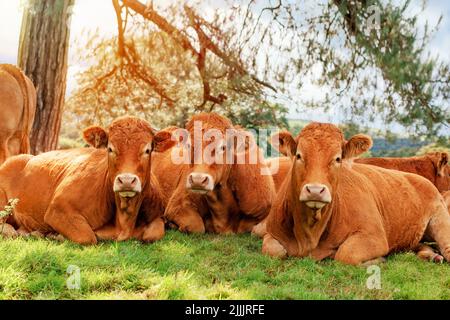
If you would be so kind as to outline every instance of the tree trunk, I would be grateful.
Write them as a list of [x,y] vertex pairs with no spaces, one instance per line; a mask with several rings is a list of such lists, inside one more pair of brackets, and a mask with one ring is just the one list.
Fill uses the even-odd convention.
[[49,151],[57,148],[65,96],[70,24],[71,11],[75,0],[28,0],[25,6],[20,37],[18,63],[27,76],[31,78],[37,89],[37,101],[36,114],[30,138],[31,150],[33,154]]

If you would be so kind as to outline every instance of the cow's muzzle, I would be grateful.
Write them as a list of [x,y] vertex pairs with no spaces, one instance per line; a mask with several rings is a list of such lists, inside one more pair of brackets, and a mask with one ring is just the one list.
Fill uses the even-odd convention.
[[127,173],[117,175],[115,179],[113,188],[114,192],[118,193],[120,197],[125,198],[133,198],[138,193],[142,192],[142,185],[139,177],[133,174]]
[[213,190],[214,188],[214,180],[212,176],[208,174],[203,173],[199,173],[193,172],[195,173],[192,173],[188,176],[186,184],[186,188],[191,191],[196,193],[205,194]]
[[325,206],[331,202],[331,194],[328,187],[322,184],[305,184],[300,194],[299,198],[301,202],[305,203],[305,205],[312,209],[317,210],[321,209]]

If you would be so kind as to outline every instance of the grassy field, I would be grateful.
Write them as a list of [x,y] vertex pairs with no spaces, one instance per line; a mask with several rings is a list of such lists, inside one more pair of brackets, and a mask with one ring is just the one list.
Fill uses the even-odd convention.
[[[212,235],[190,236],[171,231],[167,234],[164,240],[152,245],[146,245],[136,242],[114,243],[103,243],[97,246],[83,247],[68,242],[60,243],[48,240],[30,239],[0,240],[0,299],[214,299],[450,299],[450,264],[437,265],[420,261],[412,254],[402,254],[390,256],[387,262],[381,265],[381,290],[368,290],[365,283],[370,275],[365,268],[347,266],[331,261],[317,263],[308,259],[290,259],[282,261],[260,255],[261,241],[249,235],[235,236],[216,236]],[[70,264],[80,268],[81,289],[77,290],[68,290],[66,283],[68,276],[67,269]]]

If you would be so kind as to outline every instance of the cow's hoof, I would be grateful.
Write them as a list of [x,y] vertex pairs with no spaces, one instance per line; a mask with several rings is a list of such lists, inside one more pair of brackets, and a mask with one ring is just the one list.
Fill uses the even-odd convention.
[[375,259],[369,260],[363,263],[361,263],[361,266],[366,267],[374,265],[376,265],[384,263],[388,260],[385,259],[387,258],[382,257],[376,258]]
[[268,234],[265,235],[263,242],[262,249],[262,253],[269,256],[282,259],[287,257],[287,251],[280,243],[280,242]]
[[6,238],[14,238],[18,236],[19,235],[15,229],[14,228],[14,227],[9,224],[5,223],[1,224],[0,225],[0,235],[1,235]]
[[40,239],[45,238],[45,235],[42,233],[38,231],[34,231],[30,233],[29,234],[30,237],[38,238]]
[[186,233],[203,234],[204,234],[206,230],[205,231],[205,227],[202,223],[202,225],[190,225],[182,227],[180,227],[179,231]]
[[48,239],[49,239],[60,242],[64,242],[66,239],[65,237],[60,234],[57,234],[53,233],[55,234],[50,234],[46,236],[47,238]]
[[443,256],[439,254],[437,254],[432,258],[432,262],[439,264],[445,263],[444,262],[445,260]]
[[254,236],[261,238],[264,238],[265,234],[267,233],[266,228],[266,223],[264,222],[262,222],[253,227],[251,234]]

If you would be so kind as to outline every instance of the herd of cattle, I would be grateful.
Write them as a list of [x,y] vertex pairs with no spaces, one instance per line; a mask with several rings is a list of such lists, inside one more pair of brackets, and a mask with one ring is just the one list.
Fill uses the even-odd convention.
[[[145,120],[133,117],[124,117],[114,120],[107,129],[96,126],[85,129],[82,136],[91,147],[49,152],[34,156],[29,154],[29,137],[36,106],[36,93],[32,83],[18,68],[0,64],[0,210],[9,204],[11,199],[19,199],[10,216],[0,219],[2,235],[12,237],[30,235],[69,239],[80,244],[95,244],[100,240],[118,240],[137,239],[146,242],[157,241],[164,236],[166,228],[174,228],[187,233],[238,233],[251,232],[263,238],[262,252],[275,257],[297,256],[318,259],[331,258],[349,264],[373,263],[392,252],[414,250],[420,258],[437,262],[450,261],[450,173],[447,153],[436,153],[410,158],[378,158],[356,159],[373,146],[371,138],[360,133],[347,141],[339,128],[331,124],[312,123],[305,127],[296,138],[283,130],[270,138],[284,157],[266,160],[258,146],[256,163],[230,164],[225,161],[207,162],[199,160],[196,152],[189,152],[190,164],[177,164],[172,161],[173,154],[190,151],[197,139],[203,139],[200,144],[203,151],[213,141],[194,135],[194,123],[200,123],[203,131],[211,129],[224,133],[233,130],[250,140],[254,137],[243,129],[233,125],[230,120],[214,113],[203,113],[193,116],[184,128],[189,136],[189,143],[174,138],[175,126],[157,131]],[[239,152],[254,152],[251,147],[254,143],[245,143]],[[272,175],[261,175],[262,170],[273,170]],[[426,242],[436,242],[436,247],[428,246]],[[228,140],[222,144],[229,147]]]

